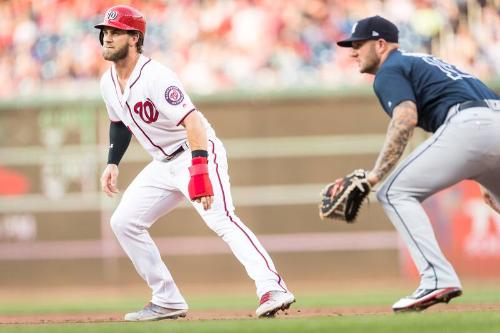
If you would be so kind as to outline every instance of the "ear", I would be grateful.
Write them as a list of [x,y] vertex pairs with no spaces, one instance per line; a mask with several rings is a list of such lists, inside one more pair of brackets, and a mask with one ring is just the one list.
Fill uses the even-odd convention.
[[387,50],[388,44],[384,39],[378,39],[375,44],[376,44],[376,49],[378,53],[383,53]]
[[131,46],[134,46],[139,40],[139,34],[132,34],[130,35],[131,39],[129,40],[135,41],[135,44],[130,44],[132,45],[128,44]]

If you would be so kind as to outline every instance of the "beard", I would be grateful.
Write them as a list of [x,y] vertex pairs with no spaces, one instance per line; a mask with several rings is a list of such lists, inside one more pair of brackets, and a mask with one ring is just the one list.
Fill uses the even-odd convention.
[[106,60],[115,62],[124,59],[128,56],[129,48],[130,47],[126,44],[121,48],[112,50],[104,48],[102,52],[104,59]]

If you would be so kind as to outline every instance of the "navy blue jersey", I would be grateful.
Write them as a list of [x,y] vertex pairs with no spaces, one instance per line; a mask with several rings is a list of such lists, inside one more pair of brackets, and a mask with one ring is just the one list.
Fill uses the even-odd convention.
[[435,132],[444,121],[450,106],[469,100],[498,99],[498,95],[473,76],[459,70],[454,66],[432,56],[426,54],[406,53],[400,50],[395,50],[389,55],[376,74],[374,85],[375,92],[386,113],[392,117],[393,109],[402,102],[408,100],[415,102],[418,113],[418,126],[429,132]]

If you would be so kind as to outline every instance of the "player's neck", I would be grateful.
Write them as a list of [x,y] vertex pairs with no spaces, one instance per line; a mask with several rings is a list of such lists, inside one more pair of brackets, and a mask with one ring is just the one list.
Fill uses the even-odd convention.
[[399,45],[395,44],[391,46],[380,56],[380,62],[378,67],[377,70],[378,71],[382,65],[387,59],[392,52],[398,49]]
[[140,53],[130,53],[126,58],[119,60],[115,62],[115,67],[118,79],[126,82],[130,76],[134,69],[140,57]]
[[388,49],[382,56],[382,60],[385,61],[392,52],[398,49],[399,45],[395,44],[393,45],[391,45]]

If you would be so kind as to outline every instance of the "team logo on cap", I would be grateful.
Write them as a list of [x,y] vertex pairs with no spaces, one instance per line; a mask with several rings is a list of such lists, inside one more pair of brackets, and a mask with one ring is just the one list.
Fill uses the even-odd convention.
[[165,94],[165,98],[168,103],[173,105],[177,105],[181,103],[183,101],[184,97],[183,93],[181,91],[178,87],[174,86],[171,86],[166,89]]
[[357,21],[353,26],[351,32],[351,34],[355,34],[354,33],[357,27],[358,23]]
[[106,19],[107,21],[116,19],[118,15],[118,14],[115,10],[111,10],[106,13]]

